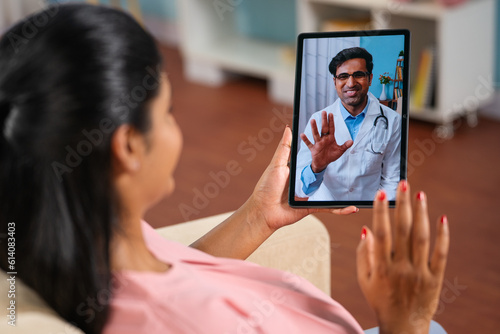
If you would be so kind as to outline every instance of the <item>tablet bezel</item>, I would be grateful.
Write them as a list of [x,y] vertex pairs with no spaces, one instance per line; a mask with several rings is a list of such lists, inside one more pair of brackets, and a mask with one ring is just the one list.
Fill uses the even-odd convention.
[[[294,107],[293,120],[293,132],[291,148],[290,174],[289,193],[289,204],[291,207],[302,208],[312,207],[319,208],[327,208],[344,207],[352,205],[362,208],[369,208],[373,207],[373,200],[353,201],[309,201],[299,200],[295,199],[296,178],[297,157],[299,145],[299,118],[302,78],[303,53],[304,43],[305,39],[324,38],[355,37],[384,36],[399,35],[404,35],[404,52],[405,56],[403,70],[403,88],[401,120],[401,136],[400,181],[407,178],[408,137],[409,89],[410,46],[410,34],[409,30],[403,29],[392,29],[388,30],[373,30],[338,32],[324,32],[302,33],[298,35],[297,42],[296,72],[295,79]],[[388,206],[395,207],[395,200],[390,200]]]

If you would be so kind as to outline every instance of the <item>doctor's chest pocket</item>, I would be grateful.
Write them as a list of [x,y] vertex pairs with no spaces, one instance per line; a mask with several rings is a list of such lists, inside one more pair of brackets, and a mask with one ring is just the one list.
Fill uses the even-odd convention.
[[362,162],[361,160],[362,165],[361,170],[364,175],[370,175],[380,173],[382,168],[382,163],[388,143],[386,142],[370,142],[367,146],[363,152]]

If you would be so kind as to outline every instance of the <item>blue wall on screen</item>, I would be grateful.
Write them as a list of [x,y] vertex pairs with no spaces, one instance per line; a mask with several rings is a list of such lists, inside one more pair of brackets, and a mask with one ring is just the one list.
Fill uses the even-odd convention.
[[[389,76],[394,79],[396,68],[396,62],[400,52],[404,49],[404,36],[375,36],[373,37],[361,37],[360,46],[366,49],[373,57],[373,63],[374,63],[372,84],[369,91],[378,98],[383,90],[379,80],[379,76],[389,71]],[[393,82],[387,84],[386,89],[387,98],[390,99],[393,97]]]

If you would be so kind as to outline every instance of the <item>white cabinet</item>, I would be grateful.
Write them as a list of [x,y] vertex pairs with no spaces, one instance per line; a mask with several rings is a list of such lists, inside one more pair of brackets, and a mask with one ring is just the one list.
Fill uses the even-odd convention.
[[[436,50],[436,91],[435,106],[427,108],[417,108],[410,106],[410,117],[437,123],[440,136],[448,137],[453,135],[453,121],[465,114],[470,125],[477,123],[477,110],[479,106],[491,99],[494,93],[495,49],[496,6],[494,0],[472,0],[454,7],[443,7],[433,0],[415,0],[406,4],[392,0],[296,0],[298,32],[318,31],[323,21],[336,18],[357,18],[361,16],[371,16],[372,26],[366,28],[405,28],[411,31],[411,53],[410,86],[416,73],[421,51],[428,46],[434,46]],[[276,43],[248,38],[237,31],[235,11],[242,0],[178,0],[181,35],[180,47],[184,57],[184,70],[188,79],[212,85],[221,85],[230,73],[241,73],[269,80],[269,94],[277,102],[293,103],[295,64],[288,53],[290,48]],[[226,4],[218,9],[216,4]]]
[[444,7],[433,1],[415,1],[407,3],[398,2],[391,0],[297,0],[299,32],[317,31],[323,21],[337,18],[344,19],[370,15],[372,23],[371,27],[376,29],[399,28],[409,29],[411,33],[411,53],[410,86],[411,90],[412,77],[416,77],[420,53],[426,46],[436,46],[436,97],[435,106],[426,108],[416,108],[410,104],[410,117],[433,122],[439,125],[438,134],[443,137],[453,136],[453,120],[466,114],[469,125],[474,126],[477,122],[477,108],[492,98],[494,93],[495,47],[496,8],[494,0],[471,0],[464,4],[453,7]]

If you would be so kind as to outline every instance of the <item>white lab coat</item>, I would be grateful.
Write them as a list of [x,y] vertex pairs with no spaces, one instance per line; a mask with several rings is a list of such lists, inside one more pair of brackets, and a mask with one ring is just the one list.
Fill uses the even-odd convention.
[[[398,183],[400,181],[401,117],[398,113],[388,107],[381,105],[388,120],[388,130],[380,136],[383,142],[380,150],[375,150],[383,154],[373,153],[371,142],[372,138],[371,134],[375,118],[380,115],[380,104],[373,94],[367,93],[370,101],[365,117],[352,146],[337,160],[327,166],[323,181],[317,190],[307,195],[302,190],[301,174],[303,169],[311,164],[312,160],[309,148],[299,138],[300,146],[297,158],[296,181],[295,194],[300,197],[309,197],[309,200],[334,201],[373,201],[376,191],[383,188],[386,192],[389,200],[394,200]],[[325,110],[327,114],[334,113],[335,135],[337,143],[341,145],[352,138],[343,119],[340,109],[340,99],[337,99],[333,104],[313,114],[307,124],[304,132],[311,142],[314,143],[310,123],[311,119],[315,119],[318,127],[318,132],[321,133],[321,111]]]

